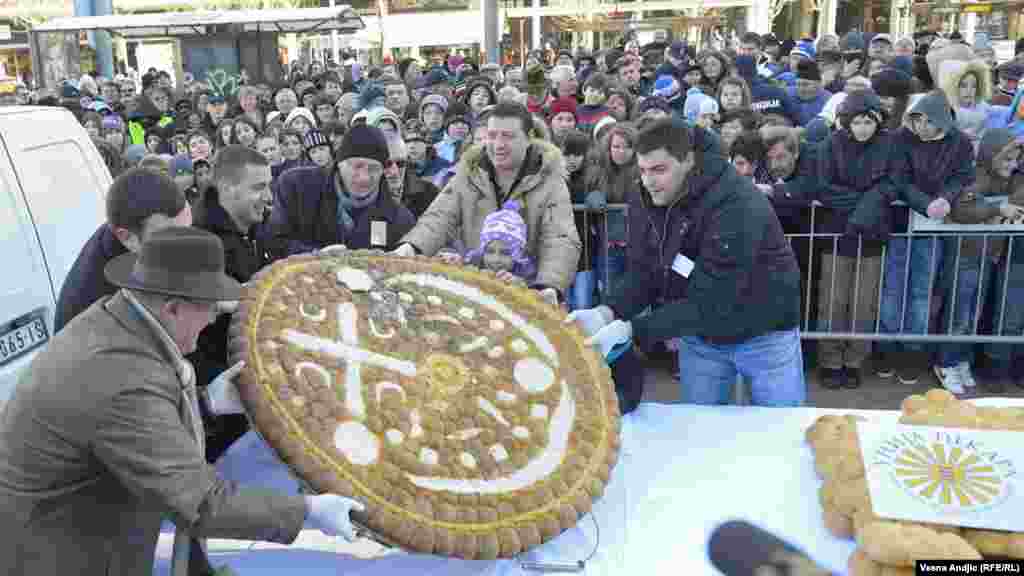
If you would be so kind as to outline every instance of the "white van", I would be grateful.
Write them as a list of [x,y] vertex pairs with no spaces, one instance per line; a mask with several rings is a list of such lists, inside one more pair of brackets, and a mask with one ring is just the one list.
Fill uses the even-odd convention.
[[85,131],[69,110],[53,107],[0,107],[0,270],[0,407],[12,393],[20,373],[52,335],[56,302],[63,282],[85,243],[105,219],[105,196],[111,182],[111,176],[102,158]]

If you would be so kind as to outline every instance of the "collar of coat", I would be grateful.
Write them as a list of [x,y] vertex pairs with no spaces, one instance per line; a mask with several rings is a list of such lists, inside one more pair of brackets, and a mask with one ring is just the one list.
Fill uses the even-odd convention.
[[248,234],[248,230],[239,230],[235,222],[219,202],[219,194],[216,188],[211,186],[204,195],[202,201],[198,204],[194,213],[194,225],[208,230],[215,233],[229,233],[239,235]]
[[[531,190],[541,185],[550,178],[562,176],[562,154],[558,147],[548,142],[537,139],[531,139],[516,182],[507,199],[512,200],[524,198]],[[475,145],[463,152],[455,178],[463,177],[481,192],[490,191],[496,196],[499,192],[493,178],[493,168],[483,146]]]

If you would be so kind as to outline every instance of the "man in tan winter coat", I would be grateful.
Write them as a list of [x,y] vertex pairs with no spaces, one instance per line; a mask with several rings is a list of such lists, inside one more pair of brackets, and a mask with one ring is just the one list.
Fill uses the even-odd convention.
[[533,138],[532,118],[526,108],[514,103],[501,102],[488,115],[488,141],[485,146],[471,148],[464,153],[456,174],[395,250],[396,254],[410,256],[417,253],[432,256],[453,241],[466,251],[478,248],[484,218],[509,201],[518,200],[524,207],[528,236],[527,251],[537,264],[537,275],[530,285],[549,299],[562,296],[574,278],[581,248],[581,243],[574,223],[570,197],[563,173],[561,153],[554,145]]
[[[179,535],[292,542],[306,520],[325,533],[354,539],[348,511],[363,509],[358,502],[333,495],[302,497],[237,486],[220,478],[205,459],[194,371],[184,356],[194,350],[199,332],[214,319],[218,301],[239,300],[241,285],[224,274],[224,249],[218,237],[193,227],[157,231],[143,245],[138,256],[130,252],[111,261],[104,270],[108,280],[122,290],[98,301],[68,324],[31,363],[0,416],[0,575],[62,576],[72,574],[118,576],[151,574],[161,520],[168,515],[179,528]],[[209,385],[211,408],[226,405],[237,411],[237,393],[229,380],[241,366]],[[174,186],[166,177],[162,185]]]

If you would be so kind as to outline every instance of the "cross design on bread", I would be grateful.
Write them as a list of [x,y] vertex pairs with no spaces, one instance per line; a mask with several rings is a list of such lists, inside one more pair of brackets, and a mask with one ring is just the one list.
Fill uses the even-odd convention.
[[[360,347],[358,330],[359,312],[354,302],[341,302],[336,309],[339,338],[335,340],[288,329],[281,331],[283,340],[305,350],[330,356],[344,362],[344,405],[351,418],[338,424],[334,437],[335,447],[354,465],[373,465],[379,460],[382,440],[399,445],[404,439],[404,433],[392,428],[381,435],[365,426],[366,411],[361,370],[364,364],[412,378],[428,376],[437,370],[429,356],[422,365]],[[575,417],[575,401],[566,382],[562,379],[559,403],[549,415],[546,404],[531,405],[530,417],[547,420],[547,438],[537,438],[538,444],[546,444],[540,453],[512,474],[487,480],[406,474],[410,482],[427,490],[463,493],[502,493],[527,487],[547,477],[557,469],[567,452],[569,437]],[[498,393],[499,403],[517,402],[517,397],[542,392],[555,383],[556,373],[544,360],[528,355],[515,364],[513,375],[525,394]],[[513,426],[494,403],[482,396],[475,398],[477,408],[508,429],[515,438],[529,438],[529,430],[523,426]],[[499,463],[509,457],[503,444],[496,443],[487,448],[487,453],[474,455],[465,450],[452,460],[469,470],[477,469],[478,458],[488,457]],[[525,321],[515,313],[478,292],[459,295],[483,308],[490,308],[512,325],[525,326]],[[408,411],[409,437],[424,436],[421,415],[416,407]],[[438,446],[423,445],[419,455],[420,461],[429,467],[439,463]],[[365,293],[373,284],[349,269],[338,273],[339,278],[354,278]],[[451,291],[453,285],[464,286],[439,277],[420,279],[436,285],[437,289]],[[553,349],[540,331],[522,330],[526,336],[539,337],[538,348],[542,350]],[[328,386],[332,385],[329,372],[312,363],[302,363],[295,368],[298,373],[306,365],[326,378]],[[405,401],[404,389],[392,382],[376,383],[378,400],[382,389],[396,389]],[[475,437],[481,430],[472,428],[450,435],[462,440]],[[377,338],[391,337],[371,330]]]

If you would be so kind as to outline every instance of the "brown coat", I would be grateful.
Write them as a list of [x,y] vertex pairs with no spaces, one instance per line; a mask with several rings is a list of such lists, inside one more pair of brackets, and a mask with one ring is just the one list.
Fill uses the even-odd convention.
[[306,512],[303,498],[254,489],[242,489],[219,478],[206,461],[194,434],[192,411],[172,360],[175,355],[159,340],[156,330],[120,292],[93,305],[63,329],[33,361],[0,414],[0,570],[0,575],[64,576],[68,574],[151,575],[160,524],[165,515],[199,537],[227,537],[289,543],[299,534]]
[[[527,251],[536,262],[538,271],[535,284],[558,289],[564,293],[575,277],[581,244],[574,221],[570,197],[564,177],[560,150],[549,143],[534,139],[524,162],[536,163],[536,168],[529,170],[509,196],[525,204],[524,219],[528,228]],[[481,164],[484,154],[481,147],[475,146],[464,152],[456,174],[401,242],[413,244],[422,254],[434,255],[451,240],[460,240],[467,251],[478,248],[484,217],[499,209],[498,198],[489,174]]]
[[[1002,179],[992,171],[992,162],[1002,149],[993,152],[983,150],[979,152],[976,181],[966,188],[953,204],[947,220],[954,223],[971,224],[1000,223],[1001,217],[999,205],[988,201],[987,197],[1008,196],[1011,203],[1024,206],[1024,176],[1015,173],[1010,179]],[[960,244],[960,258],[974,260],[979,259],[986,243],[982,237],[973,235],[964,237]],[[989,236],[986,255],[993,261],[999,261],[1007,247],[1007,236]]]

